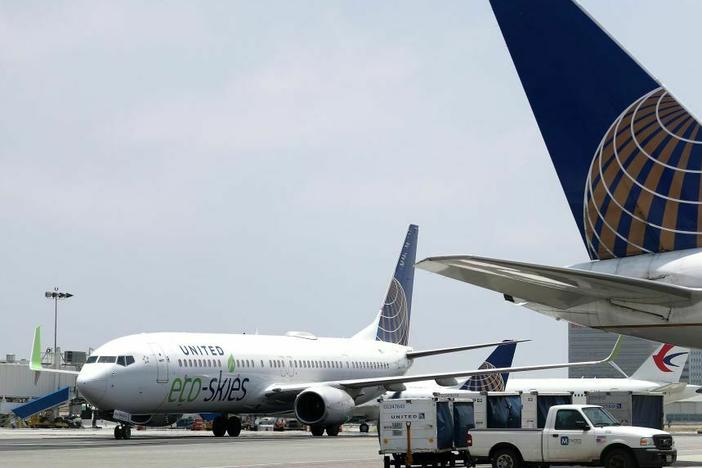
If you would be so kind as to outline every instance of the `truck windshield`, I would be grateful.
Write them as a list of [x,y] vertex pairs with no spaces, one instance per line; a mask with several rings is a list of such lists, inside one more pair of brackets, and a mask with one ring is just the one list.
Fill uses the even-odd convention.
[[617,426],[622,425],[608,412],[600,407],[588,407],[583,409],[583,411],[592,424],[592,425],[596,427],[613,426]]

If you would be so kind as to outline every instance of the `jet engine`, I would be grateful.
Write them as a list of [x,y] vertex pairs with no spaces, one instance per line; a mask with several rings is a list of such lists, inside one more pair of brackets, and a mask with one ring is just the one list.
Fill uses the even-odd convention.
[[297,419],[304,424],[311,425],[323,425],[328,426],[339,425],[347,421],[351,411],[355,405],[353,398],[345,391],[331,386],[318,386],[308,388],[297,395],[294,404],[294,409]]

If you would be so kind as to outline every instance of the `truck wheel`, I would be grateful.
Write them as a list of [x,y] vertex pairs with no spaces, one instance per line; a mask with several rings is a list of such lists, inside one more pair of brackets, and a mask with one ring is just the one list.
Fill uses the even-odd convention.
[[359,427],[359,431],[362,433],[368,433],[369,431],[369,425],[365,423],[362,423]]
[[626,450],[617,448],[612,450],[608,452],[604,458],[603,462],[604,468],[635,468],[636,464],[633,458],[630,453]]
[[492,468],[520,468],[521,462],[518,453],[512,448],[505,447],[496,450],[492,458]]

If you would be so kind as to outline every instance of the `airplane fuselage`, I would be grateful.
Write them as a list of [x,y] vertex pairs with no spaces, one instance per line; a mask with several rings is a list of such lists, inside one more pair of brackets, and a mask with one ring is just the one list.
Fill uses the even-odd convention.
[[[335,381],[358,378],[403,375],[413,363],[405,357],[409,347],[384,342],[341,338],[319,338],[303,333],[285,336],[230,334],[168,333],[145,333],[115,339],[97,348],[78,376],[78,388],[88,401],[102,410],[118,410],[133,414],[202,412],[241,413],[291,412],[293,401],[265,394],[271,384]],[[382,387],[365,388],[352,396],[358,404],[377,397],[386,390]]]

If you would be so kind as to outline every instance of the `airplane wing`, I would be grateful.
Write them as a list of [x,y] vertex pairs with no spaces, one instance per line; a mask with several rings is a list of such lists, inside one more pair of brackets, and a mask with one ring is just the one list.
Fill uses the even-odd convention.
[[35,330],[32,351],[29,367],[32,371],[41,372],[78,375],[80,371],[48,368],[43,368],[41,360],[41,351],[40,326],[36,326]]
[[408,359],[413,359],[423,357],[456,352],[460,351],[471,350],[495,346],[501,346],[532,341],[527,339],[523,339],[521,340],[509,340],[494,342],[470,345],[455,347],[439,348],[427,350],[415,351],[410,351],[405,354]]
[[416,267],[455,279],[505,294],[508,301],[518,298],[527,302],[533,302],[560,309],[564,309],[604,299],[643,304],[667,306],[682,306],[696,303],[702,299],[702,289],[690,288],[647,280],[591,271],[472,256],[446,256],[427,258],[417,263]]
[[570,363],[549,364],[515,367],[469,370],[427,374],[408,375],[389,377],[366,378],[321,382],[314,382],[287,384],[273,384],[266,389],[265,394],[269,397],[286,396],[290,397],[310,387],[326,385],[339,388],[350,389],[359,389],[380,386],[391,388],[400,384],[419,381],[438,380],[479,375],[522,372],[575,367],[597,365],[613,361],[619,353],[622,337],[619,336],[609,356],[601,360]]

